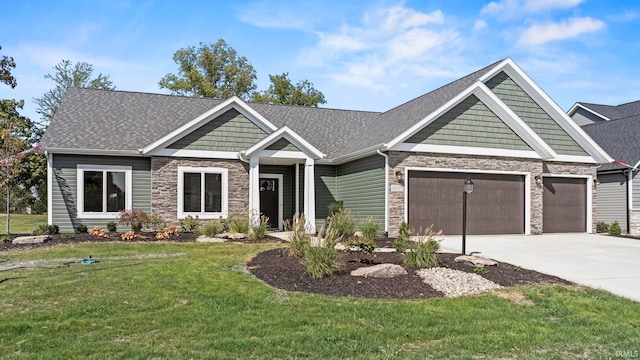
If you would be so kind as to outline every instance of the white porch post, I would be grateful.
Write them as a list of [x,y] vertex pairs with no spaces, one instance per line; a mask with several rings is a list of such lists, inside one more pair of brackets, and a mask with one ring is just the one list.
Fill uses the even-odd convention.
[[315,192],[314,169],[314,159],[311,158],[307,158],[305,164],[304,194],[304,212],[307,222],[306,226],[308,230],[314,233],[316,232],[315,219]]
[[296,163],[295,166],[295,213],[299,213],[300,211],[300,205],[299,207],[300,201],[299,191],[300,183],[300,164]]
[[250,158],[249,181],[249,215],[252,225],[257,225],[259,221],[260,207],[259,177],[259,156],[254,156]]

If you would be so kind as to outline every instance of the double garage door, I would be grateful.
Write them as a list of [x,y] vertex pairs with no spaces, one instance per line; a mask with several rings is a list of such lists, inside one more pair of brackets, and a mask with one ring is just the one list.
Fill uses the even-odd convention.
[[[426,228],[433,224],[434,230],[442,230],[446,235],[462,234],[462,209],[464,180],[469,177],[474,183],[474,189],[467,199],[467,234],[525,234],[525,175],[420,171],[409,170],[408,175],[407,211],[409,225],[416,230]],[[563,178],[549,177],[543,179],[544,190],[543,195],[544,232],[584,232],[586,228],[586,180],[578,178]]]

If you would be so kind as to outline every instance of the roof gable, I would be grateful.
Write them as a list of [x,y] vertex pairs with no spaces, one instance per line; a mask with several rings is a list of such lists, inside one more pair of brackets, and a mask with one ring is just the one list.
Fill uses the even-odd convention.
[[[285,151],[287,156],[296,156],[292,152],[300,152],[315,159],[320,159],[326,157],[323,153],[292,130],[286,126],[284,126],[258,142],[242,153],[243,156],[251,157],[253,155],[265,150],[269,151],[270,156],[277,155],[278,152]],[[289,143],[296,147],[299,151],[292,151],[281,149],[268,149],[274,144],[282,140],[283,138]]]

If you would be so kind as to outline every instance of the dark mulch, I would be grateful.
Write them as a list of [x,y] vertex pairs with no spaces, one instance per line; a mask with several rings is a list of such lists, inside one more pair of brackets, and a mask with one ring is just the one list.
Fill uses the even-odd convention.
[[[389,279],[383,279],[356,277],[350,275],[351,271],[364,266],[369,266],[382,263],[403,264],[402,254],[396,253],[378,253],[375,258],[367,257],[368,260],[373,260],[371,264],[361,263],[362,254],[345,252],[341,256],[341,269],[332,275],[321,279],[314,279],[306,273],[298,258],[289,255],[286,249],[279,248],[260,253],[247,264],[249,271],[257,277],[273,287],[288,291],[295,291],[337,296],[348,296],[366,298],[399,299],[414,299],[440,297],[445,295],[423,282],[421,278],[415,274],[415,269],[407,269],[409,274]],[[549,283],[571,284],[568,281],[531,270],[523,269],[507,263],[498,263],[500,265],[487,267],[487,272],[484,277],[500,285],[507,287],[526,284]],[[453,260],[460,254],[437,253],[439,266],[474,273],[474,267],[463,263],[457,263]]]
[[[28,250],[38,248],[48,247],[66,244],[89,242],[109,242],[113,241],[122,242],[132,242],[130,241],[122,240],[118,232],[108,233],[108,238],[97,238],[87,233],[73,234],[72,238],[61,234],[49,235],[49,239],[43,243],[37,244],[12,244],[10,241],[0,242],[0,251],[17,250]],[[200,235],[199,233],[187,232],[182,232],[177,236],[172,236],[170,239],[162,241],[181,242],[195,242]],[[135,242],[159,242],[155,237],[155,233],[149,232],[137,232]],[[266,238],[254,240],[245,239],[241,240],[235,240],[232,242],[247,243],[264,243],[285,242],[278,238],[267,236]],[[19,236],[28,236],[32,234],[13,234],[9,236],[12,240]]]

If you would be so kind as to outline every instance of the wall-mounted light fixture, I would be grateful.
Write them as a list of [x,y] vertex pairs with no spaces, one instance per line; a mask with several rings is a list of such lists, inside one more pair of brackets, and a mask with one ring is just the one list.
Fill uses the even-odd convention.
[[404,180],[404,176],[403,175],[402,170],[397,170],[395,173],[395,177],[398,182],[402,182]]
[[543,186],[542,185],[542,179],[541,175],[537,175],[534,177],[536,185],[539,187]]
[[600,183],[601,182],[597,179],[595,179],[594,182],[594,186],[596,186],[597,187]]

